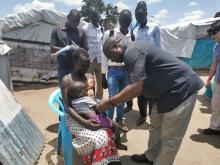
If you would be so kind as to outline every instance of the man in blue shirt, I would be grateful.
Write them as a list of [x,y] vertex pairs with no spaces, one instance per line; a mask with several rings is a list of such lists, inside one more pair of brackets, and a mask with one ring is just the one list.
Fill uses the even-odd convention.
[[[134,31],[133,33],[136,41],[140,40],[153,45],[159,48],[161,48],[160,29],[158,25],[148,21],[147,18],[147,9],[141,6],[139,8],[138,4],[137,7],[135,11],[135,16],[137,21],[139,25]],[[137,127],[138,126],[144,123],[146,119],[147,115],[147,105],[149,102],[149,115],[152,108],[153,101],[149,99],[148,99],[142,95],[138,97],[138,105],[140,113],[140,116],[136,122]]]

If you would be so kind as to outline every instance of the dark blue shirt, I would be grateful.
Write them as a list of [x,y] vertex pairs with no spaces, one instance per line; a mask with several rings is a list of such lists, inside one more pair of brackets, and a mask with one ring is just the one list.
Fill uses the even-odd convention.
[[[72,43],[72,41],[80,47],[81,47],[88,50],[88,46],[87,37],[84,30],[82,28],[78,27],[74,29],[67,28],[66,26],[62,27],[58,27],[54,29],[51,36],[51,40],[50,45],[60,47],[64,47],[67,45],[71,45]],[[73,70],[74,68],[74,63],[77,61],[76,56],[72,56],[72,52],[65,52],[57,56],[58,68]]]
[[159,113],[163,113],[171,111],[177,107],[186,99],[191,95],[203,87],[204,83],[192,69],[186,64],[180,60],[168,53],[145,42],[141,41],[135,41],[130,43],[126,49],[124,57],[124,61],[127,68],[129,72],[131,84],[139,80],[143,80],[144,84],[142,93],[145,97],[155,99]]

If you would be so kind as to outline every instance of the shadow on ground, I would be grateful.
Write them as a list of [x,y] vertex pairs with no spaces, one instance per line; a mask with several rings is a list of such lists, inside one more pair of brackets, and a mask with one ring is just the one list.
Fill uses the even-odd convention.
[[54,133],[58,133],[59,125],[59,123],[55,123],[55,124],[50,125],[45,129],[48,131]]
[[[140,165],[140,163],[137,163],[135,162],[130,159],[131,155],[123,155],[125,156],[121,156],[120,159],[122,163],[122,165]],[[145,165],[150,165],[147,163],[145,163]],[[141,164],[143,164],[142,162]],[[124,162],[124,163],[123,164],[123,162]]]
[[200,69],[202,70],[195,70],[196,73],[200,76],[208,76],[209,74],[209,70],[205,69]]
[[211,102],[210,101],[206,96],[202,95],[198,95],[197,99],[198,99],[201,104],[200,112],[206,114],[211,114]]
[[191,135],[190,137],[193,141],[203,143],[207,143],[211,145],[216,148],[220,149],[220,135],[205,135],[202,133],[202,129],[198,129],[197,133],[198,132],[199,133]]
[[[53,147],[53,149],[49,151],[46,155],[46,160],[48,164],[49,165],[56,165],[54,164],[58,165],[62,165],[64,164],[63,155],[57,154],[57,138],[54,139],[47,143],[49,145]],[[56,161],[55,163],[53,157],[56,157]]]
[[25,83],[23,84],[13,84],[14,91],[16,92],[28,90],[39,90],[53,87],[57,87],[59,85],[55,84],[29,84]]
[[[64,164],[64,160],[62,152],[61,154],[57,154],[57,138],[56,138],[47,143],[49,145],[53,147],[53,149],[46,154],[46,158],[48,165],[62,165]],[[78,154],[74,148],[73,149],[73,164],[76,165],[83,165],[82,160],[82,159]],[[53,157],[56,157],[54,160]],[[56,162],[53,161],[56,160]]]
[[130,111],[125,114],[124,115],[125,119],[124,121],[126,126],[128,127],[129,131],[133,129],[142,130],[148,130],[149,128],[149,124],[146,122],[140,126],[136,126],[136,122],[139,116],[139,111],[135,110],[132,110]]
[[[140,126],[136,126],[136,122],[139,116],[139,111],[135,110],[132,110],[124,114],[125,119],[124,121],[126,126],[127,126],[130,132],[132,129],[141,130],[148,130],[149,128],[149,123],[148,125],[147,121]],[[124,143],[128,141],[126,134],[127,135],[126,133],[122,133],[121,136],[121,142]]]

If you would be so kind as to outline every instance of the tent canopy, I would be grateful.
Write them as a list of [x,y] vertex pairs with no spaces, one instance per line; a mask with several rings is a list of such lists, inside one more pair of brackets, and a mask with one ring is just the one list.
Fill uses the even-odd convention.
[[219,20],[220,20],[220,17],[216,18],[213,18],[205,19],[197,21],[174,24],[162,27],[161,30],[162,48],[167,51],[171,53],[173,55],[177,57],[191,58],[194,50],[195,45],[197,40],[210,38],[207,34],[207,30],[214,21]]

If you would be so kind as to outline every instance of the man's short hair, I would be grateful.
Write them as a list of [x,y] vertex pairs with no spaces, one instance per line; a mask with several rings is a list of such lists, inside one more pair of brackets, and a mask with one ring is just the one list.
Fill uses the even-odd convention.
[[79,60],[79,59],[82,60],[88,58],[89,60],[89,55],[87,50],[83,48],[79,47],[79,49],[77,50],[75,58],[73,58],[74,65],[75,63],[75,62]]
[[104,43],[103,46],[103,51],[106,57],[110,57],[111,53],[111,50],[116,47],[116,45],[123,39],[120,37],[116,36],[112,36],[108,38],[107,38]]
[[99,12],[94,8],[96,7],[90,6],[89,9],[89,13],[90,15],[95,13],[96,14]]
[[215,35],[216,33],[220,31],[220,20],[219,20],[215,21],[215,22],[211,24],[211,26],[207,31],[207,32],[211,37],[211,35]]
[[132,14],[130,10],[126,9],[122,10],[119,14],[119,17],[125,17],[123,18],[127,19],[125,18],[132,19]]
[[80,17],[80,13],[77,9],[74,9],[70,10],[70,11],[68,15],[67,14],[67,18],[68,20],[70,16]]
[[145,1],[141,1],[139,2],[138,3],[136,7],[135,12],[135,14],[137,10],[138,11],[140,9],[144,10],[146,15],[147,13],[147,5]]
[[141,8],[143,8],[147,10],[147,5],[145,1],[139,1],[137,4],[137,5],[136,9]]
[[80,47],[78,51],[78,55],[81,55],[85,57],[89,58],[89,55],[87,50],[83,48]]

